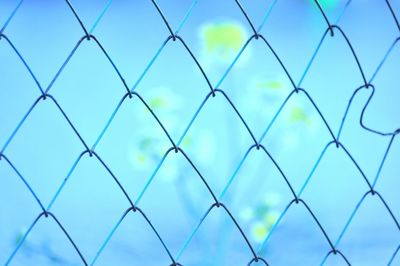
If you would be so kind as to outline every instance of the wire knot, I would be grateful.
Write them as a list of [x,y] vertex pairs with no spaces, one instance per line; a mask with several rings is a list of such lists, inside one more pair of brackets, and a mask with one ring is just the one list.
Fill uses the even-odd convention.
[[133,97],[132,91],[130,90],[128,90],[128,95],[129,99],[132,99]]
[[330,32],[330,36],[333,37],[334,37],[334,29],[333,31],[334,26],[333,25],[329,25],[329,28],[328,28]]
[[215,90],[217,89],[212,89],[211,92],[212,97],[215,97],[216,95]]
[[48,95],[45,91],[42,95],[42,100],[46,100],[49,95],[49,93]]
[[336,138],[335,140],[335,144],[336,148],[340,148],[340,143]]

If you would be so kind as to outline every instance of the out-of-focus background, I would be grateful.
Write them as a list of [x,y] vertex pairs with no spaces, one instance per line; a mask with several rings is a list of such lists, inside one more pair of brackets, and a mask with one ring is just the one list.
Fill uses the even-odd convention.
[[[105,265],[170,265],[171,260],[151,227],[138,212],[130,212],[118,223],[130,205],[111,175],[96,156],[80,155],[86,149],[54,102],[49,98],[39,100],[17,131],[12,133],[44,89],[50,87],[50,92],[89,148],[96,143],[95,152],[122,185],[131,199],[143,210],[175,259],[183,265],[246,265],[254,256],[229,215],[221,208],[213,208],[196,231],[196,227],[214,201],[198,174],[182,153],[171,152],[160,162],[172,144],[154,117],[137,97],[125,99],[102,136],[101,133],[126,92],[124,84],[94,39],[82,41],[60,73],[56,75],[84,33],[66,1],[0,0],[0,27],[3,35],[0,41],[0,145],[2,157],[0,163],[0,264],[19,265],[81,265],[82,261],[64,233],[53,219],[43,216],[29,229],[42,210],[30,191],[29,186],[45,208],[49,208],[71,237],[88,264]],[[400,243],[400,231],[395,221],[400,217],[399,179],[400,145],[398,138],[375,133],[360,127],[360,117],[373,89],[362,88],[355,94],[340,132],[340,141],[360,168],[343,149],[331,144],[323,154],[324,147],[333,139],[323,120],[305,93],[294,93],[274,121],[274,117],[294,86],[262,38],[254,38],[241,50],[254,32],[235,0],[213,1],[156,0],[173,32],[177,32],[203,69],[212,87],[223,90],[242,116],[254,136],[268,151],[293,187],[317,218],[330,240],[352,265],[387,265],[392,258],[392,265],[400,265],[400,256],[393,256]],[[210,91],[210,87],[192,57],[179,40],[164,43],[170,33],[152,1],[72,1],[72,5],[88,31],[93,34],[111,58],[129,88],[140,94],[175,142],[179,145],[239,224],[255,252],[271,265],[319,265],[332,248],[305,205],[293,204],[274,227],[282,213],[294,197],[275,164],[262,149],[247,151],[255,142],[222,92],[208,99],[184,136],[185,129]],[[336,24],[342,29],[354,49],[365,76],[364,80],[351,50],[339,29],[335,29],[333,38],[328,31],[309,69],[305,71],[327,29],[327,23],[314,1],[263,0],[243,1],[242,5],[257,32],[264,36],[286,67],[295,85],[304,89],[310,95],[336,137],[350,99],[356,89],[368,83],[374,85],[374,93],[364,113],[363,122],[368,128],[385,133],[394,132],[400,125],[399,44],[392,46],[399,34],[399,28],[385,0],[319,0],[331,24]],[[346,224],[363,195],[370,190],[360,170],[386,202],[387,207],[377,195],[367,194],[345,231]],[[330,254],[324,265],[347,265],[341,256]],[[395,16],[400,17],[400,1],[388,1]],[[51,201],[67,176],[67,181],[54,201]],[[38,83],[32,77],[14,47],[29,67]],[[117,230],[105,241],[117,224]],[[310,181],[301,189],[308,176]]]

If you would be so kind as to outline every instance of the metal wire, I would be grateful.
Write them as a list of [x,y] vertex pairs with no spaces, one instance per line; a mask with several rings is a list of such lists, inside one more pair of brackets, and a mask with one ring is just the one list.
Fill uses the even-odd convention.
[[[268,258],[263,258],[260,253],[276,230],[289,209],[297,205],[302,205],[312,218],[330,247],[325,257],[320,259],[322,266],[331,255],[337,255],[348,265],[352,265],[344,253],[340,251],[340,244],[364,200],[368,197],[377,197],[400,232],[400,224],[384,198],[375,188],[380,176],[381,171],[394,140],[400,131],[386,132],[365,125],[364,116],[368,109],[369,104],[374,95],[375,88],[372,83],[395,46],[399,43],[400,37],[395,39],[368,82],[352,44],[338,23],[352,1],[348,1],[333,25],[319,3],[315,0],[315,4],[326,23],[327,27],[297,85],[291,76],[289,71],[277,53],[264,36],[260,32],[274,8],[278,0],[274,0],[266,11],[259,27],[255,27],[250,17],[239,0],[234,0],[244,19],[249,25],[253,32],[231,64],[223,74],[214,87],[196,57],[179,33],[199,1],[194,0],[175,32],[156,0],[151,0],[154,7],[162,19],[169,33],[165,40],[149,62],[136,82],[129,88],[118,68],[100,42],[94,35],[95,29],[114,0],[109,0],[88,31],[85,25],[69,0],[65,0],[66,5],[73,14],[84,34],[73,48],[47,87],[43,88],[24,58],[5,32],[8,25],[25,0],[20,0],[0,30],[0,40],[4,40],[17,55],[36,84],[41,94],[33,103],[19,122],[2,147],[0,153],[0,160],[8,164],[21,180],[39,206],[41,211],[25,233],[5,263],[7,265],[12,262],[14,257],[36,224],[40,219],[49,218],[53,219],[68,239],[84,265],[94,265],[100,258],[103,251],[122,222],[129,213],[138,214],[143,218],[154,233],[170,259],[172,265],[180,265],[179,260],[203,222],[210,214],[213,209],[221,209],[233,222],[249,249],[251,254],[248,265],[258,262],[268,265]],[[9,159],[6,154],[7,148],[33,110],[44,101],[50,101],[55,105],[83,146],[83,150],[70,168],[66,176],[47,207],[42,204],[40,199],[27,180]],[[109,233],[94,257],[89,260],[83,256],[76,244],[66,229],[52,212],[51,208],[64,188],[80,161],[85,156],[92,157],[100,162],[124,195],[130,207],[125,211]],[[51,88],[82,43],[90,40],[94,41],[112,66],[119,78],[126,91],[112,113],[92,146],[88,145],[55,97],[50,94]],[[154,179],[165,160],[171,152],[180,153],[194,170],[208,191],[213,202],[201,218],[178,253],[174,256],[144,210],[138,207],[143,196]],[[109,166],[95,150],[112,123],[121,106],[136,99],[144,105],[158,124],[172,145],[165,153],[135,200],[131,198]],[[139,93],[135,91],[166,45],[170,41],[181,43],[183,50],[187,52],[207,83],[210,90],[192,117],[179,139],[175,142],[161,121]],[[180,145],[207,102],[218,96],[227,102],[237,117],[246,129],[253,142],[249,147],[220,194],[216,195],[206,178],[196,166]],[[255,250],[233,214],[223,202],[224,196],[229,189],[250,152],[261,151],[270,159],[284,180],[293,197],[270,230],[259,249]],[[261,40],[272,53],[291,83],[293,90],[288,94],[259,138],[257,138],[231,99],[228,92],[224,91],[220,87],[231,70],[251,42]],[[287,103],[293,97],[304,97],[315,109],[332,139],[325,146],[300,190],[296,193],[287,176],[268,150],[261,142],[266,138],[271,127],[279,118]],[[366,191],[353,210],[338,238],[334,241],[307,203],[301,196],[319,165],[327,150],[334,146],[341,150],[351,161],[359,172],[362,179],[366,186]],[[343,116],[338,132],[335,134],[311,95],[301,85],[326,38],[328,31],[333,38],[342,38],[350,50],[357,65],[363,83],[354,90]],[[362,110],[360,118],[360,126],[366,130],[389,140],[372,184],[368,179],[356,160],[345,147],[340,138],[351,105],[356,95],[363,90],[370,90],[370,95]],[[389,1],[385,2],[399,32],[400,28],[397,18]],[[388,260],[388,266],[393,262],[400,249],[400,244]]]

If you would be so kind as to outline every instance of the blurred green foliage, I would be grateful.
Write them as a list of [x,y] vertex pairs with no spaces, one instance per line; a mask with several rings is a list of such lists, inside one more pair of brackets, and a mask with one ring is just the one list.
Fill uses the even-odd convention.
[[205,52],[207,56],[217,60],[224,61],[229,61],[234,58],[243,46],[247,38],[244,28],[240,25],[233,22],[221,22],[217,23],[211,23],[206,25],[202,28],[201,35],[203,44],[205,48]]

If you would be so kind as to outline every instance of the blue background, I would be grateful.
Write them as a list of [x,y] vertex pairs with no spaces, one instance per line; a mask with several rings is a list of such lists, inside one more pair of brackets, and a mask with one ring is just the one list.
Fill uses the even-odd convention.
[[[163,46],[169,32],[151,1],[116,1],[71,1],[86,28],[97,38],[114,62],[129,88],[134,88],[151,107],[176,143],[211,88],[182,44],[171,40]],[[252,29],[234,1],[199,0],[192,7],[192,2],[159,0],[159,5],[174,32],[179,28],[179,34],[198,60],[213,86],[225,91],[245,120],[255,137],[259,139],[292,89],[290,81],[274,56],[262,40],[252,39],[231,69],[227,71],[240,49],[223,42],[214,49],[208,48],[207,31],[228,28],[242,37],[236,40],[241,48],[252,33]],[[221,201],[229,208],[256,251],[272,265],[319,265],[331,248],[305,206],[292,205],[266,243],[261,244],[293,196],[272,161],[260,150],[253,149],[244,161]],[[350,41],[358,57],[367,81],[374,85],[375,93],[365,112],[362,122],[370,128],[383,132],[394,132],[399,126],[399,44],[394,46],[378,72],[379,65],[398,36],[399,31],[385,1],[354,0],[346,7],[346,1],[320,1],[331,23],[340,26]],[[53,101],[46,99],[36,105],[3,152],[29,184],[46,208],[78,157],[85,149]],[[79,161],[50,210],[64,226],[87,261],[91,263],[110,232],[130,205],[108,172],[98,160],[85,154]],[[89,147],[93,145],[126,91],[116,72],[94,40],[84,40],[48,91],[58,102]],[[197,174],[182,154],[170,152],[138,204],[158,231],[175,259],[189,236],[214,201]],[[131,198],[136,200],[171,144],[157,122],[136,97],[124,101],[95,150],[121,183]],[[43,89],[47,88],[84,32],[65,1],[44,1],[24,0],[3,32],[21,54]],[[182,147],[218,197],[222,193],[253,141],[245,127],[221,93],[209,98],[182,141]],[[313,1],[243,1],[243,7],[254,25],[273,47],[297,86],[327,27],[324,18]],[[309,175],[326,145],[333,139],[317,112],[303,92],[292,96],[261,142],[280,166],[297,193]],[[357,204],[369,188],[355,165],[343,150],[330,145],[301,196],[317,217],[331,240],[335,242]],[[398,139],[373,133],[362,128],[359,122],[362,110],[373,90],[363,88],[354,96],[339,139],[359,165],[366,177],[386,201],[396,218],[400,217],[399,182],[400,147]],[[332,37],[328,33],[300,86],[310,94],[336,136],[352,94],[364,81],[349,47],[339,31]],[[360,207],[337,248],[355,265],[387,265],[400,242],[400,231],[378,197],[368,195]],[[178,260],[182,265],[245,265],[253,258],[250,250],[229,216],[220,208],[214,208],[204,221]],[[41,210],[35,199],[10,165],[3,158],[0,162],[0,264],[5,263]],[[5,145],[16,127],[41,92],[22,62],[3,37],[0,41],[0,145]],[[169,265],[171,261],[153,231],[139,214],[131,212],[124,219],[96,261],[96,265]],[[10,265],[81,265],[80,258],[55,222],[42,216],[13,258]],[[0,26],[4,25],[19,1],[0,0]],[[330,256],[325,265],[346,265],[339,256]],[[161,46],[162,50],[143,77],[143,72]],[[399,1],[390,1],[397,17],[400,12]],[[181,24],[191,6],[190,16]],[[392,265],[400,263],[397,255]],[[97,20],[106,6],[105,14]]]

